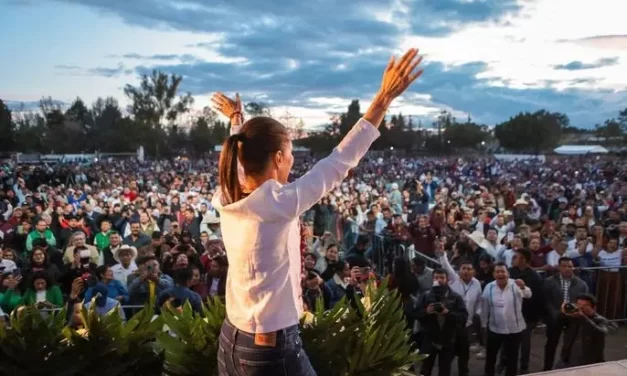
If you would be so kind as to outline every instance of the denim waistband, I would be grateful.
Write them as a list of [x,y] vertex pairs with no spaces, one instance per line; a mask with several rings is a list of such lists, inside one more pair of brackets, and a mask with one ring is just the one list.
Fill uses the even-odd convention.
[[[230,342],[234,344],[243,344],[254,343],[255,333],[251,333],[240,330],[233,325],[227,318],[222,326],[221,335]],[[283,348],[286,343],[291,343],[295,337],[299,335],[299,329],[298,325],[295,325],[275,331],[277,335],[276,340],[276,348]]]

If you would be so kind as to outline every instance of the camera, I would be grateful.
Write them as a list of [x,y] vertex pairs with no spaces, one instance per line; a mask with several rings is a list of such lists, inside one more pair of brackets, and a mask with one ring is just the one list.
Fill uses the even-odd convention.
[[85,272],[81,274],[81,278],[84,282],[87,287],[94,287],[98,282],[98,281],[95,276],[88,272]]
[[566,303],[564,307],[564,311],[569,314],[572,314],[580,310],[579,309],[576,305],[575,305],[571,303]]
[[436,303],[434,303],[433,308],[434,306],[434,311],[437,313],[442,313],[444,309],[444,305],[442,303],[438,302]]

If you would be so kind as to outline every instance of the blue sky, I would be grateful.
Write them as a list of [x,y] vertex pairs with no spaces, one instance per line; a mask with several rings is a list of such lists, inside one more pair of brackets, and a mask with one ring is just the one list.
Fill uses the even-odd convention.
[[46,95],[68,103],[78,96],[90,103],[100,96],[115,96],[124,105],[123,85],[137,83],[138,76],[155,68],[184,76],[183,89],[193,93],[198,109],[207,104],[212,91],[240,92],[244,100],[265,101],[273,106],[273,115],[302,117],[309,127],[324,123],[332,113],[344,110],[352,98],[360,99],[365,106],[375,92],[389,55],[416,46],[425,56],[425,72],[422,79],[396,103],[394,110],[427,123],[443,108],[464,119],[468,116],[492,126],[519,112],[544,108],[569,114],[572,125],[589,128],[627,107],[627,25],[624,20],[627,3],[620,0],[596,0],[592,2],[573,0],[370,0],[348,1],[322,0],[176,0],[0,0],[0,45],[2,49],[0,98],[11,103],[34,102]]

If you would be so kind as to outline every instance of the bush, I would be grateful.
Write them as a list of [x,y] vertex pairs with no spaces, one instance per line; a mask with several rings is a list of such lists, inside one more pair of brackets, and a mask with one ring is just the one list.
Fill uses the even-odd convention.
[[[158,318],[153,317],[153,306],[149,304],[124,325],[116,309],[101,317],[91,308],[82,310],[83,329],[75,330],[65,325],[65,311],[43,317],[35,307],[22,307],[11,314],[9,327],[0,327],[0,376],[52,376],[105,375],[109,376],[128,375],[163,375],[176,376],[199,375],[213,376],[217,374],[217,350],[219,333],[226,314],[225,307],[218,298],[203,306],[203,316],[194,314],[189,304],[185,304],[181,312],[166,307]],[[365,298],[353,307],[344,299],[330,311],[323,312],[319,303],[316,312],[306,314],[302,322],[302,335],[304,347],[318,375],[343,376],[389,375],[403,374],[420,356],[412,351],[399,297],[395,291],[388,291],[384,283],[379,289],[370,284]]]

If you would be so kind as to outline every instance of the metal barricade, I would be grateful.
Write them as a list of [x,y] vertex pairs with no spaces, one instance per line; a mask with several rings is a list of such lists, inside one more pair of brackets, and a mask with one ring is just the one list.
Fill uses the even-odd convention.
[[440,263],[436,260],[418,251],[416,251],[414,246],[412,245],[407,246],[395,240],[391,236],[377,235],[373,235],[371,242],[370,253],[369,257],[372,259],[376,273],[382,276],[389,275],[392,271],[393,260],[398,257],[404,258],[408,261],[411,262],[414,257],[419,257],[425,260],[425,265],[430,268],[434,269],[440,266]]
[[605,266],[593,267],[576,268],[576,275],[587,283],[590,293],[596,297],[597,301],[597,312],[606,318],[610,321],[619,322],[627,321],[627,264],[622,266],[610,267]]

